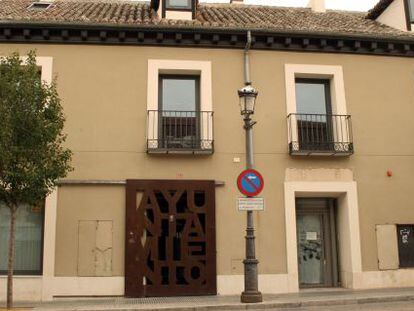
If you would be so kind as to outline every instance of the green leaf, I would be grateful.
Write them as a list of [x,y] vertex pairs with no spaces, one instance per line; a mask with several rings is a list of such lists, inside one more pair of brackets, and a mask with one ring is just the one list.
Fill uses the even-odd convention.
[[72,168],[70,164],[72,152],[64,146],[66,136],[63,131],[65,119],[57,89],[56,81],[49,85],[41,80],[39,68],[36,64],[36,53],[32,50],[28,55],[27,59],[23,62],[18,54],[14,53],[7,57],[0,59],[0,200],[10,206],[24,204],[36,204],[45,199],[46,195],[50,193],[59,179],[65,177]]

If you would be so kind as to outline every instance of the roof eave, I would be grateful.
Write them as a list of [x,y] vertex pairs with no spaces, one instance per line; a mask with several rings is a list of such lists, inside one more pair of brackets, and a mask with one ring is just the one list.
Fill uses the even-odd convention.
[[209,27],[185,25],[177,26],[169,26],[153,24],[124,24],[102,23],[90,23],[78,22],[64,23],[60,22],[24,21],[19,21],[11,22],[8,20],[0,20],[0,27],[27,27],[29,26],[37,28],[41,27],[46,28],[62,29],[66,28],[73,29],[90,29],[96,30],[104,28],[108,30],[132,30],[172,32],[187,32],[210,33],[214,32],[239,35],[250,31],[259,34],[297,36],[325,38],[346,39],[355,40],[371,40],[387,42],[391,40],[394,42],[407,43],[414,43],[414,36],[404,35],[400,36],[394,35],[375,34],[340,32],[314,31],[288,30],[271,28],[253,27],[227,27],[221,26]]

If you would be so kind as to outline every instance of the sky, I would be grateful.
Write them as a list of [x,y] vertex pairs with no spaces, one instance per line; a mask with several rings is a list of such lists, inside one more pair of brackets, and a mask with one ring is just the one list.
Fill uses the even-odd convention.
[[[329,9],[343,10],[354,11],[367,11],[375,6],[375,4],[380,0],[326,0],[326,8]],[[277,6],[300,7],[306,7],[310,0],[244,0],[244,3],[248,4],[271,5]],[[202,2],[219,3],[219,2],[228,3],[230,0],[199,0]]]

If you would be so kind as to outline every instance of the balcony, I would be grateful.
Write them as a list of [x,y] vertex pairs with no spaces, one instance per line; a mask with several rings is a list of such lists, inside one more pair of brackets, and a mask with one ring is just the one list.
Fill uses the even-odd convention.
[[212,154],[214,150],[213,131],[213,112],[209,111],[183,111],[161,110],[149,110],[147,122],[148,129],[147,134],[147,153],[159,153],[164,154],[168,153],[187,154]]
[[317,155],[324,156],[328,155],[339,156],[348,156],[354,153],[352,135],[351,116],[347,115],[308,114],[295,114],[288,114],[289,150],[290,155]]

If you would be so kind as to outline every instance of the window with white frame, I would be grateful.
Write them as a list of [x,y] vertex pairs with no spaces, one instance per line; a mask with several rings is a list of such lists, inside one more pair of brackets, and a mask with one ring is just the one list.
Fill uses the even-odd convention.
[[289,152],[293,155],[348,155],[353,153],[352,133],[351,129],[350,116],[346,114],[346,108],[342,70],[341,66],[307,65],[286,64],[285,69],[287,107],[288,117]]
[[165,75],[159,75],[159,109],[158,118],[159,144],[164,148],[199,148],[200,144],[200,121],[199,94],[199,76],[185,75]]
[[148,99],[147,108],[148,112],[147,127],[147,152],[152,153],[189,152],[196,153],[211,153],[213,149],[213,125],[212,120],[213,116],[211,98],[211,63],[204,61],[181,61],[159,60],[150,60],[148,64]]
[[308,150],[314,148],[321,150],[328,150],[333,148],[333,128],[334,118],[332,114],[330,84],[330,79],[295,78],[296,107],[297,113],[295,117],[297,128],[298,142],[302,150]]
[[[16,223],[15,244],[15,250],[14,273],[18,275],[38,275],[42,274],[42,259],[43,239],[44,207],[35,207],[23,205],[17,209]],[[0,203],[0,274],[7,274],[8,252],[8,247],[10,227],[10,209],[4,204]]]
[[[18,275],[41,275],[43,268],[43,246],[44,224],[44,215],[45,210],[44,205],[40,206],[34,206],[22,205],[18,207],[16,217],[15,250],[14,273]],[[9,209],[4,203],[0,201],[0,275],[7,273],[9,234],[10,228],[10,213]],[[52,83],[52,69],[53,57],[36,57],[36,63],[38,67],[39,78],[44,82],[48,84]],[[27,57],[21,57],[23,63]]]

